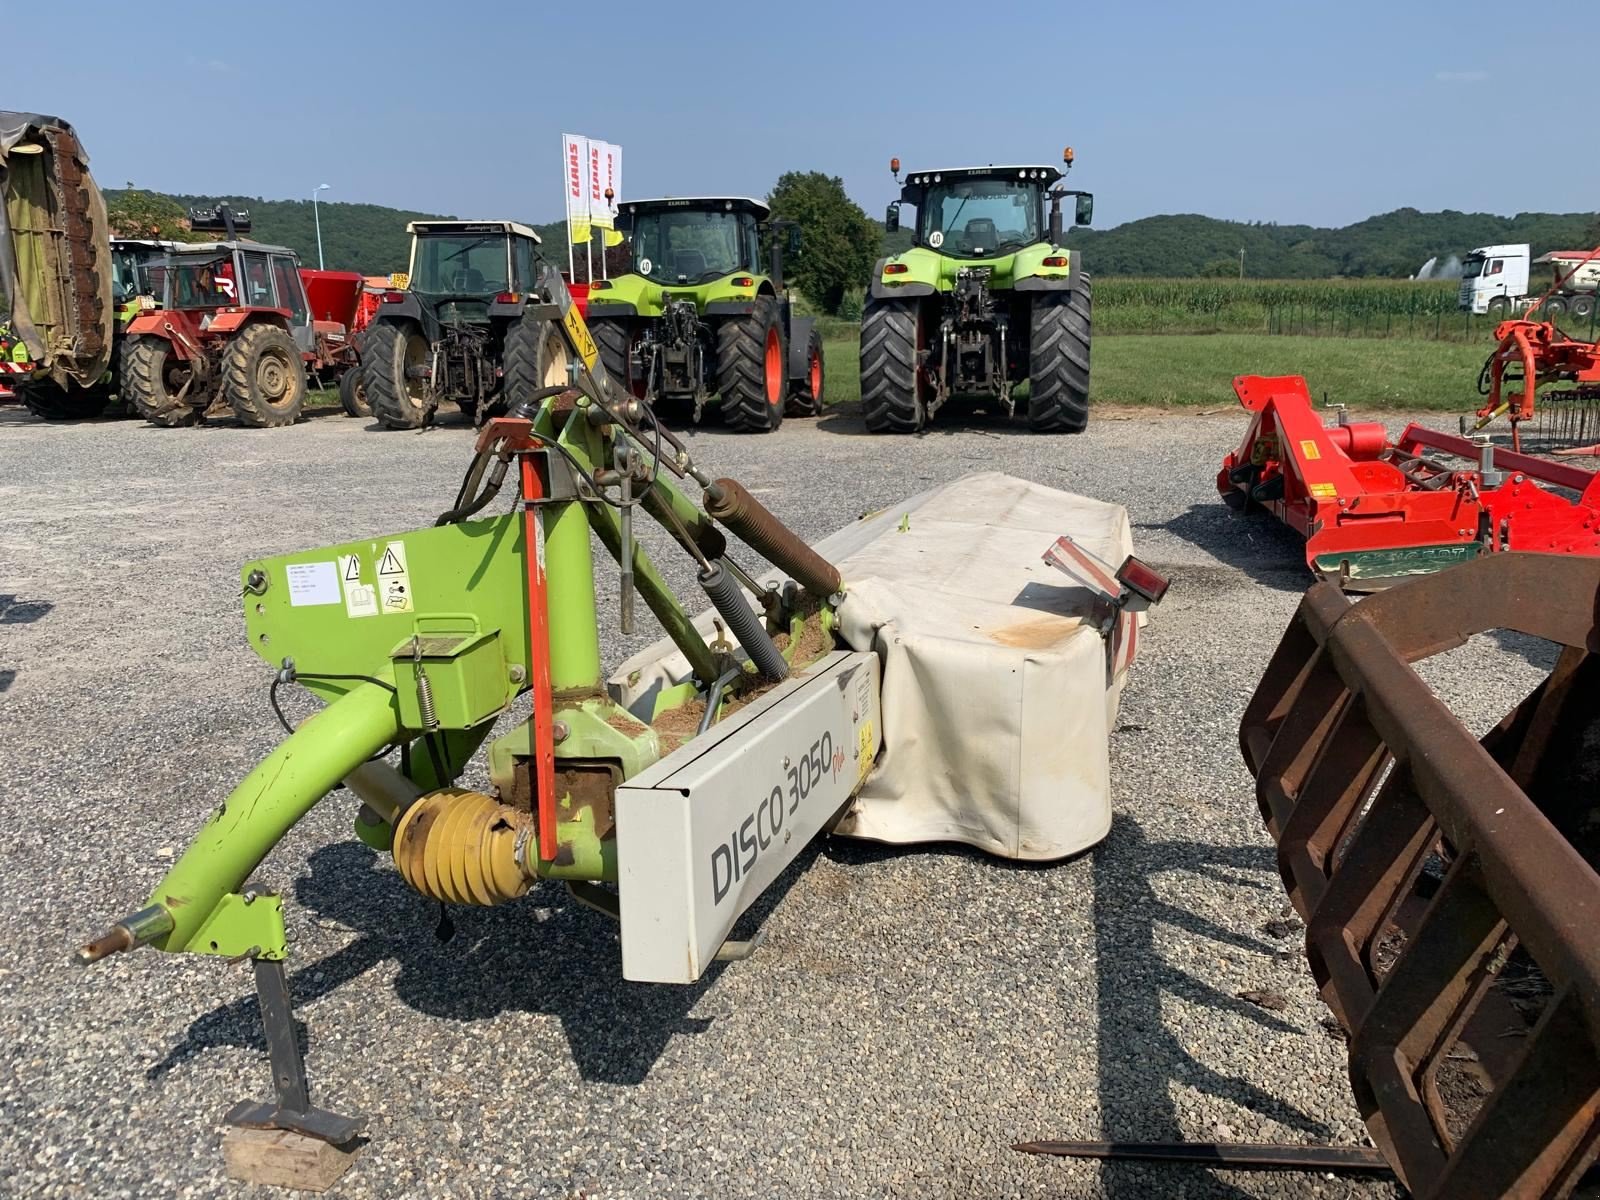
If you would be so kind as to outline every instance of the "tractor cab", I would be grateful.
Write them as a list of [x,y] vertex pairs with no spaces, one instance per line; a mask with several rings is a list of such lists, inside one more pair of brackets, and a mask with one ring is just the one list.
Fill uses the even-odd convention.
[[407,224],[412,243],[406,287],[440,322],[487,322],[490,305],[503,296],[520,296],[533,291],[537,283],[540,236],[529,226],[509,221],[426,221]]
[[310,312],[296,254],[289,248],[249,242],[217,242],[173,246],[163,258],[153,260],[143,269],[162,308],[203,312],[230,309],[281,309],[292,334],[303,350],[310,350],[314,341]]
[[691,287],[740,272],[763,273],[760,232],[771,214],[766,205],[746,197],[687,197],[627,202],[618,218],[619,229],[630,239],[631,270],[658,285]]
[[[902,187],[900,199],[889,205],[885,228],[892,233],[900,228],[900,205],[911,204],[917,211],[913,243],[949,258],[986,259],[1011,254],[1043,241],[1060,246],[1063,236],[1060,206],[1063,196],[1076,196],[1074,224],[1087,225],[1092,221],[1093,195],[1053,187],[1065,174],[1054,166],[991,166],[911,172]],[[898,181],[898,159],[890,165]],[[1070,167],[1070,150],[1063,160]]]
[[156,240],[114,238],[111,242],[113,293],[114,303],[120,310],[142,297],[154,297],[160,294],[161,286],[149,268],[176,248],[176,243]]

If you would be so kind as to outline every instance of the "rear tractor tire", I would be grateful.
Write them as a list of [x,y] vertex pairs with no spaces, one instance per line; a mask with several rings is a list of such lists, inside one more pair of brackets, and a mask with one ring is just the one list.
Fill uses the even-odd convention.
[[1087,427],[1089,402],[1092,293],[1088,276],[1080,276],[1069,291],[1036,293],[1031,306],[1028,421],[1035,432],[1080,433]]
[[569,355],[566,342],[556,322],[524,316],[509,327],[504,338],[502,399],[504,411],[509,411],[516,405],[526,402],[540,389],[568,384],[570,378],[568,369]]
[[358,364],[347,369],[339,379],[339,393],[341,404],[348,417],[364,418],[372,416],[372,408],[366,394],[364,371],[362,365]]
[[631,358],[632,348],[639,335],[639,323],[625,318],[598,318],[588,323],[606,373],[620,389],[637,398],[643,398],[645,380],[632,379]]
[[386,427],[392,429],[419,429],[432,420],[439,401],[425,380],[408,376],[408,369],[426,365],[431,357],[430,348],[420,329],[414,324],[385,321],[369,327],[363,349],[363,371],[366,394],[374,416]]
[[822,340],[820,334],[813,325],[809,331],[805,353],[805,373],[791,382],[789,395],[785,407],[785,415],[791,417],[816,417],[820,412],[824,402],[825,373]]
[[165,338],[151,335],[127,337],[121,351],[120,377],[123,396],[141,417],[156,426],[172,428],[196,424],[199,417],[191,403],[197,398],[191,364],[172,353],[172,343]]
[[276,325],[260,323],[248,326],[227,344],[221,363],[223,396],[241,423],[258,428],[284,427],[295,423],[303,411],[308,389],[305,365],[299,349],[287,331]]
[[926,422],[926,408],[922,401],[917,358],[919,339],[919,300],[876,300],[869,298],[863,312],[860,339],[860,365],[862,416],[869,431],[876,433],[917,433]]
[[781,425],[788,387],[787,353],[778,303],[773,296],[758,296],[749,316],[725,319],[717,325],[716,377],[724,419],[734,431],[752,433],[774,432]]
[[18,399],[35,417],[52,422],[92,419],[102,416],[110,401],[110,391],[107,385],[85,388],[74,382],[64,388],[51,380],[30,380],[18,382],[15,390]]

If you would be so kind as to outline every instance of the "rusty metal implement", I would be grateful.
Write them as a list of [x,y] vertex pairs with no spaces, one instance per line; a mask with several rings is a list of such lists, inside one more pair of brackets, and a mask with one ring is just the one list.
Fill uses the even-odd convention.
[[[1352,604],[1333,584],[1320,583],[1308,590],[1244,715],[1239,736],[1290,898],[1307,925],[1307,952],[1320,993],[1350,1037],[1350,1076],[1356,1101],[1376,1145],[1417,1200],[1568,1196],[1600,1152],[1600,794],[1600,561],[1510,552],[1484,557]],[[1480,741],[1410,666],[1489,630],[1515,630],[1561,648],[1549,676]]]

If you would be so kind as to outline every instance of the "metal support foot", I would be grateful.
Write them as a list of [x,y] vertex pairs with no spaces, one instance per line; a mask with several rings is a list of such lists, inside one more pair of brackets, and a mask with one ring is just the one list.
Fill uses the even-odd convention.
[[283,960],[255,959],[252,965],[275,1088],[275,1101],[242,1101],[227,1112],[224,1123],[249,1128],[290,1130],[337,1145],[351,1141],[365,1129],[366,1117],[346,1117],[310,1105],[307,1077],[296,1037],[287,974]]

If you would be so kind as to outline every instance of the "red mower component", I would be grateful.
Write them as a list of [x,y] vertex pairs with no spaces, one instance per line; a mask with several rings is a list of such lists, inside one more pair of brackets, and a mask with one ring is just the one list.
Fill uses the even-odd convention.
[[21,377],[31,373],[34,365],[30,362],[15,362],[0,360],[0,403],[8,403],[15,402],[15,388]]
[[[1497,347],[1485,364],[1479,380],[1479,390],[1487,399],[1477,413],[1476,432],[1503,414],[1510,420],[1513,448],[1521,450],[1520,424],[1534,416],[1536,390],[1550,383],[1565,382],[1574,386],[1546,396],[1547,400],[1592,405],[1600,400],[1600,345],[1574,339],[1561,332],[1554,323],[1519,319],[1502,322],[1496,329]],[[1521,391],[1508,391],[1506,383],[1521,383]],[[1521,373],[1507,378],[1507,369],[1515,367]]]
[[[1392,443],[1381,423],[1347,423],[1325,426],[1315,411],[1303,377],[1239,376],[1234,382],[1235,392],[1252,419],[1240,446],[1225,458],[1217,479],[1218,491],[1235,510],[1265,507],[1307,539],[1306,560],[1312,572],[1355,590],[1374,590],[1406,576],[1429,573],[1482,554],[1510,549],[1600,556],[1600,477],[1588,471],[1491,446],[1486,436],[1472,441],[1412,424]],[[1574,501],[1541,484],[1577,493]]]

